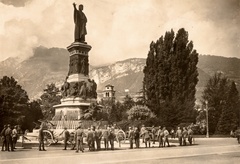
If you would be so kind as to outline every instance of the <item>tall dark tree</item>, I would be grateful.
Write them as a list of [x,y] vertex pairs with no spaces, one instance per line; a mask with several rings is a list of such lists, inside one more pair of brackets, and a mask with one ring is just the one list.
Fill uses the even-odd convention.
[[166,126],[173,126],[178,124],[182,122],[195,122],[195,110],[194,112],[196,86],[198,79],[197,62],[198,64],[198,53],[193,48],[193,42],[188,40],[188,34],[183,28],[178,31],[175,37],[173,30],[166,32],[164,37],[160,37],[158,41],[150,43],[150,48],[144,70],[144,91],[146,95],[147,103],[148,107],[159,117]]
[[21,126],[23,130],[27,129],[31,130],[33,127],[33,122],[38,120],[38,119],[42,118],[42,115],[39,103],[37,101],[29,102],[29,99],[27,93],[17,82],[13,77],[9,77],[5,76],[0,80],[0,130],[4,124],[19,125]]
[[220,73],[215,73],[209,80],[203,92],[202,98],[203,100],[202,104],[203,103],[206,107],[206,100],[208,103],[208,114],[209,130],[210,134],[218,133],[220,134],[224,134],[229,133],[231,129],[232,131],[237,125],[237,117],[239,102],[239,98],[238,91],[237,91],[235,83],[231,81],[226,77],[225,77]]
[[56,87],[55,84],[52,83],[48,85],[47,85],[45,90],[44,88],[44,92],[41,96],[41,105],[42,111],[44,118],[45,119],[50,120],[54,117],[55,113],[55,109],[52,107],[55,105],[60,104],[61,96],[59,94],[59,88]]
[[226,94],[226,100],[223,100],[222,105],[223,105],[222,110],[221,116],[219,119],[218,125],[217,126],[216,133],[221,134],[229,134],[231,130],[235,130],[237,128],[238,122],[238,115],[237,111],[239,110],[239,95],[236,87],[235,82],[232,82],[229,87],[229,89]]
[[9,77],[5,76],[0,80],[0,100],[1,98],[0,105],[0,125],[3,126],[4,124],[8,124],[17,125],[17,124],[22,125],[26,116],[25,115],[26,110],[28,107],[28,103],[29,99],[26,91],[22,89],[22,88],[13,77]]
[[38,121],[38,120],[43,118],[43,116],[41,108],[40,101],[38,100],[34,100],[28,104],[28,109],[25,114],[26,116],[25,121],[24,119],[23,127],[24,127],[29,130],[31,131],[32,129],[36,127],[36,124],[33,123],[36,123],[41,124]]

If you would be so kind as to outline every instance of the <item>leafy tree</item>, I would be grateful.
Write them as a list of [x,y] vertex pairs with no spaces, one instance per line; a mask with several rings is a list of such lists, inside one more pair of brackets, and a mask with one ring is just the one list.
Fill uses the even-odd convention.
[[101,113],[99,107],[98,108],[97,104],[93,103],[91,103],[89,107],[86,111],[84,115],[84,119],[96,121],[97,120],[101,120]]
[[196,90],[195,88],[198,81],[198,73],[197,69],[198,57],[198,53],[193,48],[193,42],[188,40],[188,34],[183,28],[178,31],[175,37],[173,30],[166,32],[164,37],[162,36],[155,42],[150,43],[150,48],[144,70],[144,92],[146,97],[147,105],[157,116],[166,126],[172,126],[177,125],[182,122],[194,122],[195,120],[196,111],[194,110],[195,102],[195,94]]
[[0,125],[2,126],[5,124],[10,124],[15,125],[17,124],[22,125],[26,116],[25,115],[25,111],[26,111],[28,107],[28,103],[29,99],[26,91],[22,89],[22,88],[13,77],[9,77],[5,76],[0,80],[0,97],[1,101],[0,108]]
[[217,132],[215,133],[224,134],[229,134],[231,130],[233,130],[237,128],[238,119],[237,116],[238,116],[236,111],[239,111],[235,109],[239,109],[239,95],[236,87],[235,82],[232,82],[229,90],[227,94],[226,100],[224,100],[222,104],[223,104],[221,116],[218,123],[217,128]]
[[29,130],[31,131],[31,130],[37,125],[33,123],[38,123],[38,120],[43,118],[43,116],[41,108],[40,101],[38,100],[34,100],[28,104],[28,109],[25,114],[26,116],[25,121],[24,119],[23,127],[25,127]]
[[33,127],[33,121],[37,121],[38,119],[42,118],[42,114],[41,112],[39,103],[36,102],[38,101],[29,102],[29,99],[26,91],[22,89],[22,88],[13,77],[9,77],[5,76],[0,80],[0,123],[1,129],[4,124],[19,125],[21,126],[23,130],[27,129],[31,130]]
[[44,93],[42,94],[40,98],[41,98],[41,105],[42,111],[44,118],[45,119],[50,120],[54,117],[55,113],[55,109],[52,107],[55,105],[60,104],[61,96],[59,94],[60,91],[59,90],[55,85],[56,84],[51,83],[46,86],[46,89],[44,89]]
[[109,122],[117,122],[123,120],[127,120],[126,108],[125,108],[123,104],[118,101],[117,102],[113,104],[111,111],[109,120],[111,121]]
[[133,99],[130,95],[126,95],[124,98],[123,103],[123,108],[124,106],[125,110],[128,110],[132,108],[135,104],[135,103]]
[[130,120],[144,120],[150,118],[154,118],[155,116],[153,112],[146,106],[139,105],[135,105],[137,106],[133,106],[130,110],[127,111],[129,121]]
[[[230,81],[227,77],[225,77],[220,73],[215,73],[209,80],[203,92],[202,99],[203,99],[202,103],[206,106],[206,100],[208,103],[208,114],[209,130],[210,134],[218,133],[222,134],[227,133],[235,127],[237,126],[237,115],[239,107],[239,98],[238,91],[237,91],[235,83]],[[226,129],[229,128],[231,129]]]

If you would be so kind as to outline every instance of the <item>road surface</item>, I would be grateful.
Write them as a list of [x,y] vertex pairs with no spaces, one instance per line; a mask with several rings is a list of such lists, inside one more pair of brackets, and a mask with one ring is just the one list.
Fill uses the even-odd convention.
[[201,163],[201,164],[210,163],[236,164],[240,163],[240,145],[232,138],[216,139],[210,138],[212,139],[197,139],[196,144],[191,146],[179,146],[173,143],[171,147],[161,148],[156,147],[148,148],[132,149],[128,149],[129,145],[125,144],[117,150],[100,151],[90,152],[86,151],[83,153],[76,153],[72,150],[63,151],[61,147],[56,147],[52,146],[48,147],[46,152],[41,151],[41,152],[37,150],[37,147],[33,147],[32,149],[23,149],[19,148],[14,152],[0,152],[0,164],[22,164],[20,163],[28,164],[69,164],[73,163],[82,164],[133,164],[149,164],[170,163],[179,164],[192,163],[196,164]]

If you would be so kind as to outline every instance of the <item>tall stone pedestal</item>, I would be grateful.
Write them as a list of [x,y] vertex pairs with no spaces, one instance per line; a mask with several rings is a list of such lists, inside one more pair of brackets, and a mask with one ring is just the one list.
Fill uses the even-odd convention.
[[55,110],[55,116],[53,120],[79,120],[83,118],[84,112],[87,108],[88,109],[91,103],[97,103],[97,94],[96,92],[97,86],[94,80],[89,79],[89,63],[88,54],[91,49],[90,45],[78,42],[74,42],[69,46],[67,48],[70,54],[69,71],[61,90],[63,98],[61,100],[61,104],[54,106]]

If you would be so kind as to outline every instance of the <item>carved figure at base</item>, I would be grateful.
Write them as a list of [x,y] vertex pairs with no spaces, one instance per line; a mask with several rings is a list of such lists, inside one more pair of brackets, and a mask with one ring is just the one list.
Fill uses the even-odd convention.
[[97,98],[97,84],[94,80],[93,78],[92,80],[92,88],[93,94],[93,98]]
[[73,86],[72,88],[71,86],[70,92],[70,96],[72,96],[76,97],[78,94],[78,83],[74,83]]
[[61,88],[62,95],[63,97],[67,97],[69,94],[70,83],[67,82],[68,77],[66,77],[65,81]]
[[79,93],[79,97],[83,98],[84,99],[88,98],[87,97],[87,93],[86,82],[84,82],[81,87]]

